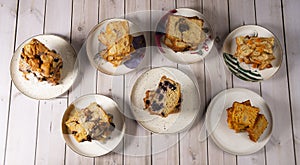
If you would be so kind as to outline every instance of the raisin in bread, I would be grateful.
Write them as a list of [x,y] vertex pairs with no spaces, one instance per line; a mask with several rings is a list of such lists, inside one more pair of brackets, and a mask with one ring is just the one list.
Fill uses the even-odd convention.
[[19,62],[19,69],[22,73],[23,71],[23,76],[28,80],[28,76],[29,74],[33,74],[38,80],[39,81],[46,81],[51,84],[54,85],[60,84],[59,83],[61,75],[61,70],[63,66],[63,63],[61,55],[57,54],[54,50],[49,50],[46,46],[36,39],[32,39],[30,42],[23,47],[21,55],[21,58]]
[[68,107],[72,109],[70,111],[74,110],[67,121],[66,120],[65,124],[78,142],[89,141],[94,140],[98,140],[101,142],[105,142],[110,136],[115,126],[112,121],[113,120],[113,116],[109,114],[108,114],[95,102],[93,102],[87,107],[81,110],[75,110],[75,106],[72,104]]
[[132,43],[133,37],[129,34],[130,32],[129,25],[128,21],[112,21],[112,22],[107,23],[105,32],[101,32],[98,37],[99,41],[105,45],[106,49],[100,52],[100,54],[103,58],[104,59],[109,62],[115,67],[119,66],[121,63],[129,59],[130,57],[130,53],[134,51],[134,46],[133,48]]
[[170,15],[167,22],[166,29],[166,33],[164,41],[165,45],[166,45],[176,52],[179,51],[195,50],[197,49],[199,44],[204,41],[205,37],[205,35],[202,30],[203,24],[203,20],[195,16],[196,17],[187,17],[176,15]]
[[167,76],[162,76],[159,82],[159,83],[158,87],[154,90],[147,90],[145,94],[146,95],[144,99],[143,99],[145,107],[145,110],[147,110],[152,114],[159,115],[163,117],[167,117],[168,115],[172,113],[176,113],[180,111],[181,101],[181,87],[179,83],[172,80],[172,79],[165,77]]

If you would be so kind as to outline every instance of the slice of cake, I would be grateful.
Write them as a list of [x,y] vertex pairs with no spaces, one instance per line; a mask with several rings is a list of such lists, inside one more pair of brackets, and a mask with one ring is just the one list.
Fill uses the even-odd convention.
[[46,81],[51,84],[54,85],[60,84],[59,83],[61,75],[61,70],[63,66],[63,63],[61,55],[57,54],[54,50],[49,50],[46,46],[36,39],[32,39],[30,42],[23,47],[21,55],[21,58],[19,62],[19,69],[22,73],[23,71],[23,76],[28,80],[28,76],[29,74],[33,74],[38,80],[39,81]]
[[233,122],[237,123],[244,126],[252,128],[255,123],[256,118],[259,112],[259,109],[255,107],[251,106],[244,105],[243,103],[234,102],[233,104],[233,108],[232,117]]
[[74,111],[73,114],[71,114],[69,118],[65,123],[65,124],[78,142],[88,141],[95,140],[99,140],[100,142],[104,142],[108,139],[109,139],[111,134],[114,129],[115,126],[112,121],[113,120],[113,116],[109,114],[108,114],[95,102],[93,102],[87,107],[81,110],[75,110],[75,107],[72,103],[69,108]]
[[112,22],[107,23],[105,32],[101,32],[98,37],[99,41],[105,45],[106,49],[100,52],[100,54],[102,58],[109,62],[115,67],[119,66],[122,62],[128,60],[130,57],[130,53],[134,51],[134,47],[132,45],[133,38],[129,33],[130,30],[128,21],[112,21]]
[[259,114],[253,127],[252,128],[248,128],[247,131],[249,133],[249,137],[252,141],[257,142],[260,137],[263,133],[266,128],[267,128],[268,122],[264,115],[263,114]]
[[144,99],[143,99],[145,107],[145,110],[149,111],[151,115],[152,114],[159,115],[163,117],[167,117],[168,115],[172,113],[176,113],[180,111],[181,99],[181,87],[179,83],[165,76],[162,76],[159,82],[158,87],[154,90],[147,90],[145,94],[146,95]]
[[169,47],[176,52],[178,51],[180,52],[190,50],[195,50],[197,49],[199,44],[205,40],[205,35],[202,30],[203,24],[203,20],[195,16],[196,17],[187,17],[176,15],[170,15],[167,22],[166,29],[166,33],[164,41],[165,44]]

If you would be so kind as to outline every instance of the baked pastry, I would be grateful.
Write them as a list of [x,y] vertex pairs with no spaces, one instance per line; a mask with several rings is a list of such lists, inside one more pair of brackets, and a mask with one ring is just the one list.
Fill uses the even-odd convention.
[[134,51],[134,47],[132,46],[132,42],[133,38],[129,33],[129,26],[128,21],[112,21],[107,24],[105,32],[101,32],[98,37],[99,41],[105,45],[106,49],[100,52],[100,54],[102,58],[111,63],[115,67],[119,66],[122,62],[128,60],[130,57],[130,53]]
[[63,65],[62,57],[53,50],[49,50],[46,46],[36,39],[32,39],[30,42],[23,47],[21,55],[21,58],[19,62],[19,69],[22,73],[23,71],[23,75],[28,81],[28,75],[31,74],[39,80],[37,81],[46,81],[51,84],[55,85],[59,84],[59,81],[61,76],[61,72]]
[[181,101],[181,87],[179,83],[165,76],[162,76],[159,82],[158,87],[154,90],[147,90],[145,94],[146,95],[143,99],[145,107],[145,110],[149,111],[151,115],[152,114],[158,115],[163,117],[167,117],[168,115],[172,113],[176,113],[180,111]]
[[199,44],[205,40],[205,35],[202,29],[204,21],[195,16],[196,17],[186,17],[178,15],[170,15],[167,22],[166,29],[166,33],[164,41],[165,45],[166,45],[170,48],[176,52],[180,52],[190,50],[195,50],[197,49]]
[[274,42],[274,38],[272,37],[266,38],[262,37],[246,36],[240,36],[236,38],[236,44],[237,46],[235,55],[238,59],[240,62],[244,62],[247,64],[251,64],[253,68],[257,68],[261,70],[272,67],[271,61],[275,59],[275,57],[273,53]]
[[267,128],[268,122],[264,115],[263,114],[259,114],[253,127],[247,129],[248,134],[249,132],[249,137],[252,141],[257,142],[259,138],[263,133],[266,128]]
[[76,110],[74,105],[72,103],[69,107],[69,111],[73,111],[69,118],[65,123],[65,124],[78,142],[97,140],[101,142],[106,142],[106,140],[111,137],[110,136],[115,127],[113,123],[113,116],[109,114],[108,114],[95,102],[93,102],[87,107],[81,110]]
[[227,113],[227,119],[228,127],[235,130],[235,132],[248,132],[249,136],[252,141],[256,142],[267,127],[268,123],[264,115],[263,114],[259,114],[259,108],[252,106],[250,100],[248,100],[241,103],[237,102],[233,103],[232,107],[226,109]]

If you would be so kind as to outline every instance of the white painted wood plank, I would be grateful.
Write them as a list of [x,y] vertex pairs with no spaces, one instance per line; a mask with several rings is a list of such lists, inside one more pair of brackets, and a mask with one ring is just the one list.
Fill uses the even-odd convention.
[[[124,104],[125,120],[127,131],[126,129],[126,134],[124,138],[124,164],[151,164],[151,134],[140,126],[134,119],[130,114],[130,99],[129,101],[131,87],[133,84],[132,78],[137,74],[138,70],[133,72],[125,75],[125,81],[124,98],[125,96]],[[141,31],[150,31],[150,11],[145,11],[150,9],[150,0],[139,1],[137,0],[128,0],[125,4],[125,11],[127,16],[125,17],[131,20],[138,25]],[[138,69],[143,68],[150,68],[150,51],[147,50],[145,56],[141,65]],[[150,38],[149,34],[146,34],[146,42],[150,44]],[[135,12],[141,12],[140,14],[136,14]]]
[[40,101],[39,109],[38,124],[38,131],[36,153],[36,157],[35,164],[64,164],[65,157],[65,143],[62,137],[61,132],[61,119],[65,110],[67,107],[67,98],[59,98],[61,99],[56,99],[44,101]]
[[[229,0],[230,21],[230,25],[231,31],[240,26],[247,24],[256,24],[255,11],[254,1],[249,1],[245,0],[241,1],[237,0],[231,0],[230,2]],[[260,150],[260,151],[250,155],[244,156],[238,156],[237,159],[237,164],[247,164],[251,165],[258,164],[264,164],[265,162],[265,155],[264,148]],[[233,87],[246,88],[251,90],[259,94],[260,94],[260,85],[259,83],[247,82],[243,80],[241,80],[235,76],[233,76]],[[238,10],[235,9],[240,9]]]
[[[179,164],[179,151],[178,134],[164,135],[159,135],[153,134],[152,137],[152,163],[155,164]],[[171,61],[166,58],[159,52],[158,48],[154,47],[152,50],[152,67],[169,66],[173,67],[177,67],[177,64]],[[175,1],[171,1],[163,0],[161,1],[152,1],[151,4],[151,9],[164,11],[166,12],[177,7]],[[156,17],[156,15],[151,15],[151,18],[153,29],[155,29],[158,21],[159,21],[160,17]],[[159,15],[162,16],[164,15]]]
[[[63,164],[65,159],[65,143],[62,137],[61,132],[61,119],[64,112],[67,107],[67,93],[63,94],[61,98],[50,100],[41,101],[39,106],[38,127],[37,138],[36,157],[35,164]],[[45,22],[44,33],[49,34],[55,34],[60,36],[64,38],[69,42],[70,38],[72,6],[72,1],[57,1],[53,0],[51,1],[47,1],[46,4]]]
[[300,97],[300,88],[299,83],[300,79],[299,75],[300,65],[299,67],[300,57],[299,55],[300,49],[299,45],[300,41],[300,31],[299,27],[300,25],[300,21],[298,17],[299,15],[300,1],[294,0],[284,0],[283,3],[284,25],[285,29],[286,45],[286,49],[288,69],[288,76],[289,80],[291,104],[292,112],[292,117],[294,136],[294,142],[295,152],[296,164],[300,164],[300,110],[299,112],[300,106],[300,102],[298,101]]
[[[229,30],[229,24],[228,26],[229,21],[228,16],[228,5],[226,1],[219,0],[213,1],[207,0],[203,0],[203,13],[210,23],[213,28],[216,36],[215,41],[215,45],[210,54],[205,60],[206,72],[206,100],[208,104],[212,98],[217,94],[226,88],[226,86],[230,86],[231,82],[231,75],[225,70],[224,65],[222,61],[222,53],[221,55],[222,44],[228,34]],[[225,152],[224,152],[214,144],[214,142],[209,137],[208,142],[208,164],[228,164],[232,165],[236,164],[236,157]],[[212,73],[218,73],[217,75]],[[226,77],[226,82],[224,78],[224,77]],[[218,56],[214,55],[220,55]]]
[[[198,116],[194,122],[194,124],[187,133],[181,133],[180,136],[180,164],[207,164],[207,140],[201,141],[199,141],[201,131],[205,131],[204,126],[204,124],[205,116],[203,112],[202,114],[198,114]],[[200,94],[200,99],[202,100],[198,100],[201,102],[200,108],[204,113],[205,109],[205,68],[204,61],[189,65],[193,71],[197,81]],[[183,1],[177,0],[177,8],[186,7],[184,8],[189,8],[202,12],[202,0],[188,1],[189,0]],[[181,68],[181,65],[178,65],[179,68]]]
[[[115,87],[122,95],[123,93],[123,76],[119,76],[115,77],[113,76],[107,75],[98,71],[97,74],[98,74],[97,83],[97,93],[105,95],[109,97],[112,97],[112,83],[113,79],[116,81],[118,81],[120,85]],[[124,16],[124,2],[122,1],[116,3],[113,1],[100,1],[99,6],[99,22],[108,18]],[[123,158],[122,152],[123,150],[123,141],[121,141],[117,151],[116,152],[112,152],[103,156],[95,158],[95,164],[122,164]],[[123,107],[122,101],[121,104],[117,104],[120,108],[124,108]]]
[[[92,93],[96,93],[96,70],[91,66],[86,54],[85,49],[81,49],[88,34],[92,27],[97,24],[98,20],[98,1],[93,1],[78,0],[74,1],[73,0],[72,23],[71,42],[74,47],[78,53],[78,59],[80,63],[80,70],[79,76],[77,80],[70,91],[69,96],[69,104],[77,98],[83,95]],[[80,164],[94,164],[94,159],[81,156],[74,152],[67,146],[66,152],[66,156],[65,160],[66,164],[73,164],[71,165]]]
[[[22,94],[13,86],[12,91],[10,107],[9,122],[8,132],[7,139],[7,147],[6,151],[5,164],[34,164],[35,155],[36,139],[38,109],[38,101],[30,99]],[[17,27],[17,31],[16,46],[18,46],[24,41],[30,37],[34,35],[43,33],[44,11],[45,1],[37,1],[34,3],[28,0],[24,0],[19,2],[18,20]],[[19,157],[16,160],[16,155]]]
[[12,55],[14,51],[14,44],[16,24],[17,6],[17,1],[10,1],[6,2],[0,2],[0,24],[3,26],[0,26],[0,34],[1,38],[0,42],[2,53],[0,64],[1,68],[0,71],[0,75],[2,75],[0,82],[0,106],[2,110],[2,114],[0,116],[0,133],[1,131],[0,138],[0,163],[4,164],[4,159],[6,140],[7,125],[9,112],[10,91],[11,85],[11,79],[9,74],[10,62]]
[[[269,80],[265,81],[261,83],[262,95],[268,104],[272,112],[274,123],[273,128],[273,133],[269,143],[266,146],[266,160],[267,164],[291,164],[295,164],[295,161],[293,145],[292,129],[291,120],[291,115],[289,103],[288,85],[286,71],[286,55],[284,51],[284,56],[281,67],[274,77]],[[281,0],[267,0],[265,1],[256,1],[257,23],[267,28],[275,34],[279,39],[283,47],[284,46],[283,25],[281,7]]]

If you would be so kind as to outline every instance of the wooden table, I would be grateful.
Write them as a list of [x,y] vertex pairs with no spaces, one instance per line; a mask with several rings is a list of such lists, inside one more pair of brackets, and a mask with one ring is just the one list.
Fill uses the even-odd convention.
[[[291,165],[300,163],[300,105],[299,99],[300,95],[299,77],[298,73],[300,58],[300,21],[299,17],[300,0],[227,0],[179,0],[175,1],[163,0],[146,0],[142,1],[134,0],[42,0],[33,1],[27,0],[0,0],[0,44],[1,49],[0,72],[0,111],[0,164],[12,165],[19,164],[82,164],[86,165],[101,164],[201,164],[231,164],[262,164],[277,165],[286,164]],[[21,43],[30,37],[39,34],[55,34],[61,36],[71,43],[78,53],[92,27],[102,20],[138,11],[153,10],[161,10],[165,11],[180,7],[188,7],[199,11],[205,15],[213,27],[216,34],[215,47],[215,54],[219,55],[225,38],[236,27],[247,24],[255,24],[263,26],[272,31],[280,40],[284,53],[282,64],[275,76],[268,80],[258,83],[251,83],[240,80],[224,69],[224,63],[216,63],[215,69],[224,70],[225,74],[213,75],[208,79],[207,60],[190,65],[198,80],[202,103],[201,108],[205,109],[214,95],[227,88],[240,87],[249,89],[261,95],[267,102],[272,112],[274,121],[274,129],[271,139],[264,148],[253,154],[245,156],[238,156],[229,154],[218,148],[210,138],[202,142],[197,141],[204,122],[204,115],[200,116],[194,125],[184,137],[180,134],[157,137],[145,130],[133,120],[125,119],[128,134],[134,136],[124,138],[121,146],[123,153],[110,153],[101,157],[91,158],[81,156],[72,151],[65,143],[60,132],[60,120],[65,109],[72,101],[82,95],[90,93],[97,93],[112,97],[112,89],[113,79],[118,79],[120,83],[119,92],[127,96],[128,92],[126,86],[130,81],[127,75],[115,77],[109,76],[96,71],[93,67],[87,66],[81,82],[60,97],[50,100],[34,100],[27,97],[17,90],[11,80],[10,73],[10,61],[14,51]],[[168,66],[183,67],[169,61],[163,57],[151,58],[154,54],[159,53],[155,50],[146,56],[150,66]],[[162,145],[171,145],[161,153],[152,153]],[[141,156],[134,156],[146,151],[153,154]],[[131,111],[126,106],[120,105],[124,111]],[[147,137],[142,141],[138,138],[133,138],[142,136]],[[222,85],[214,86],[214,82],[217,82]]]

